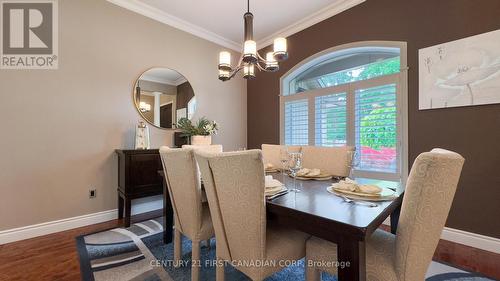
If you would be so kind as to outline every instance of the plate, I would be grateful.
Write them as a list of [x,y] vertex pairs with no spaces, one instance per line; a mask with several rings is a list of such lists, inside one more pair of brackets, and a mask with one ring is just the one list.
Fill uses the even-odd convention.
[[272,196],[276,194],[284,191],[288,189],[283,185],[284,186],[279,186],[271,188],[266,188],[265,192],[265,196]]
[[267,169],[266,168],[265,173],[275,173],[280,172],[280,170],[275,168],[273,169]]
[[355,192],[340,190],[336,190],[335,188],[335,184],[332,184],[334,185],[327,187],[327,191],[338,196],[344,196],[350,199],[354,200],[377,201],[390,201],[396,198],[395,193],[394,191],[386,188],[382,188],[382,192],[379,194],[370,194]]
[[321,175],[311,177],[309,176],[296,176],[296,179],[303,180],[317,180],[321,181],[330,180],[333,178],[333,175],[325,174],[319,174]]

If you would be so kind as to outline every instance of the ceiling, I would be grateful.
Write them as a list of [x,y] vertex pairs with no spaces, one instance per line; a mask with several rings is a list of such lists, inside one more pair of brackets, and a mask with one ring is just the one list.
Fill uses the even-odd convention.
[[177,71],[165,68],[154,68],[147,71],[141,76],[140,80],[146,81],[150,81],[154,82],[167,84],[176,86],[181,84],[185,82],[186,81],[184,77],[179,73]]
[[[110,2],[175,27],[229,48],[240,51],[243,40],[243,15],[247,9],[247,0],[107,0]],[[272,43],[273,38],[280,36],[286,37],[365,1],[363,0],[250,0],[250,10],[254,15],[254,39],[257,43],[259,49]]]

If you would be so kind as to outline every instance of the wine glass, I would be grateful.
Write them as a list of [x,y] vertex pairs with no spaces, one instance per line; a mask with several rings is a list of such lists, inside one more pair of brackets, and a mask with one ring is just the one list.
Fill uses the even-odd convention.
[[359,166],[361,161],[361,157],[360,153],[356,150],[352,152],[350,167],[350,174],[349,176],[352,180],[354,177],[354,170]]
[[286,146],[284,146],[280,148],[280,161],[282,166],[281,169],[282,179],[286,178],[285,177],[285,170],[287,169],[287,165],[289,160],[289,156],[288,147]]
[[295,187],[297,187],[296,178],[297,173],[302,167],[302,153],[300,152],[292,152],[294,153],[289,153],[289,169],[291,172],[292,176],[294,180],[294,185],[293,189],[289,190],[292,192],[299,192],[301,191]]

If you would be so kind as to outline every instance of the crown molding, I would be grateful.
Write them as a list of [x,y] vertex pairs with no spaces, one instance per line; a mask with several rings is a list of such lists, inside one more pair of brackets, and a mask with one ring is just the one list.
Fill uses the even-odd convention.
[[210,31],[174,16],[161,10],[136,0],[107,0],[108,2],[137,13],[173,27],[222,46],[240,52],[242,47],[240,44]]
[[[197,25],[191,23],[151,6],[137,0],[107,0],[108,2],[150,18],[173,27],[233,50],[239,52],[242,50],[242,44],[226,38],[222,36]],[[366,1],[367,0],[337,0],[332,4],[302,19],[301,20],[257,41],[257,45],[261,49],[273,43],[274,38],[279,37],[287,37],[305,29],[313,25],[331,17]]]
[[262,39],[257,41],[257,46],[261,49],[270,45],[274,43],[273,42],[274,38],[279,37],[287,37],[305,29],[313,25],[329,18],[353,7],[362,3],[367,0],[338,0],[332,4],[306,17],[301,20],[278,31]]

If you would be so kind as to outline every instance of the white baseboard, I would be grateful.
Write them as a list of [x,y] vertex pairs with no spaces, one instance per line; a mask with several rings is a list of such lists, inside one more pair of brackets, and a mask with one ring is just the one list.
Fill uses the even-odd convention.
[[[468,246],[499,254],[500,254],[500,239],[469,232],[461,230],[445,227],[442,232],[441,239]],[[386,219],[383,224],[390,225],[390,220]]]
[[[0,231],[0,245],[13,242],[36,237],[67,230],[117,219],[118,212],[116,208],[112,210],[105,211],[89,214],[53,221]],[[143,198],[135,200],[132,203],[131,214],[133,215],[152,211],[163,208],[163,202],[161,196],[155,196],[153,197]]]
[[12,242],[18,241],[35,237],[63,231],[71,229],[107,221],[112,220],[117,218],[117,209],[105,211],[69,218],[22,227],[1,231],[0,232],[0,245]]

